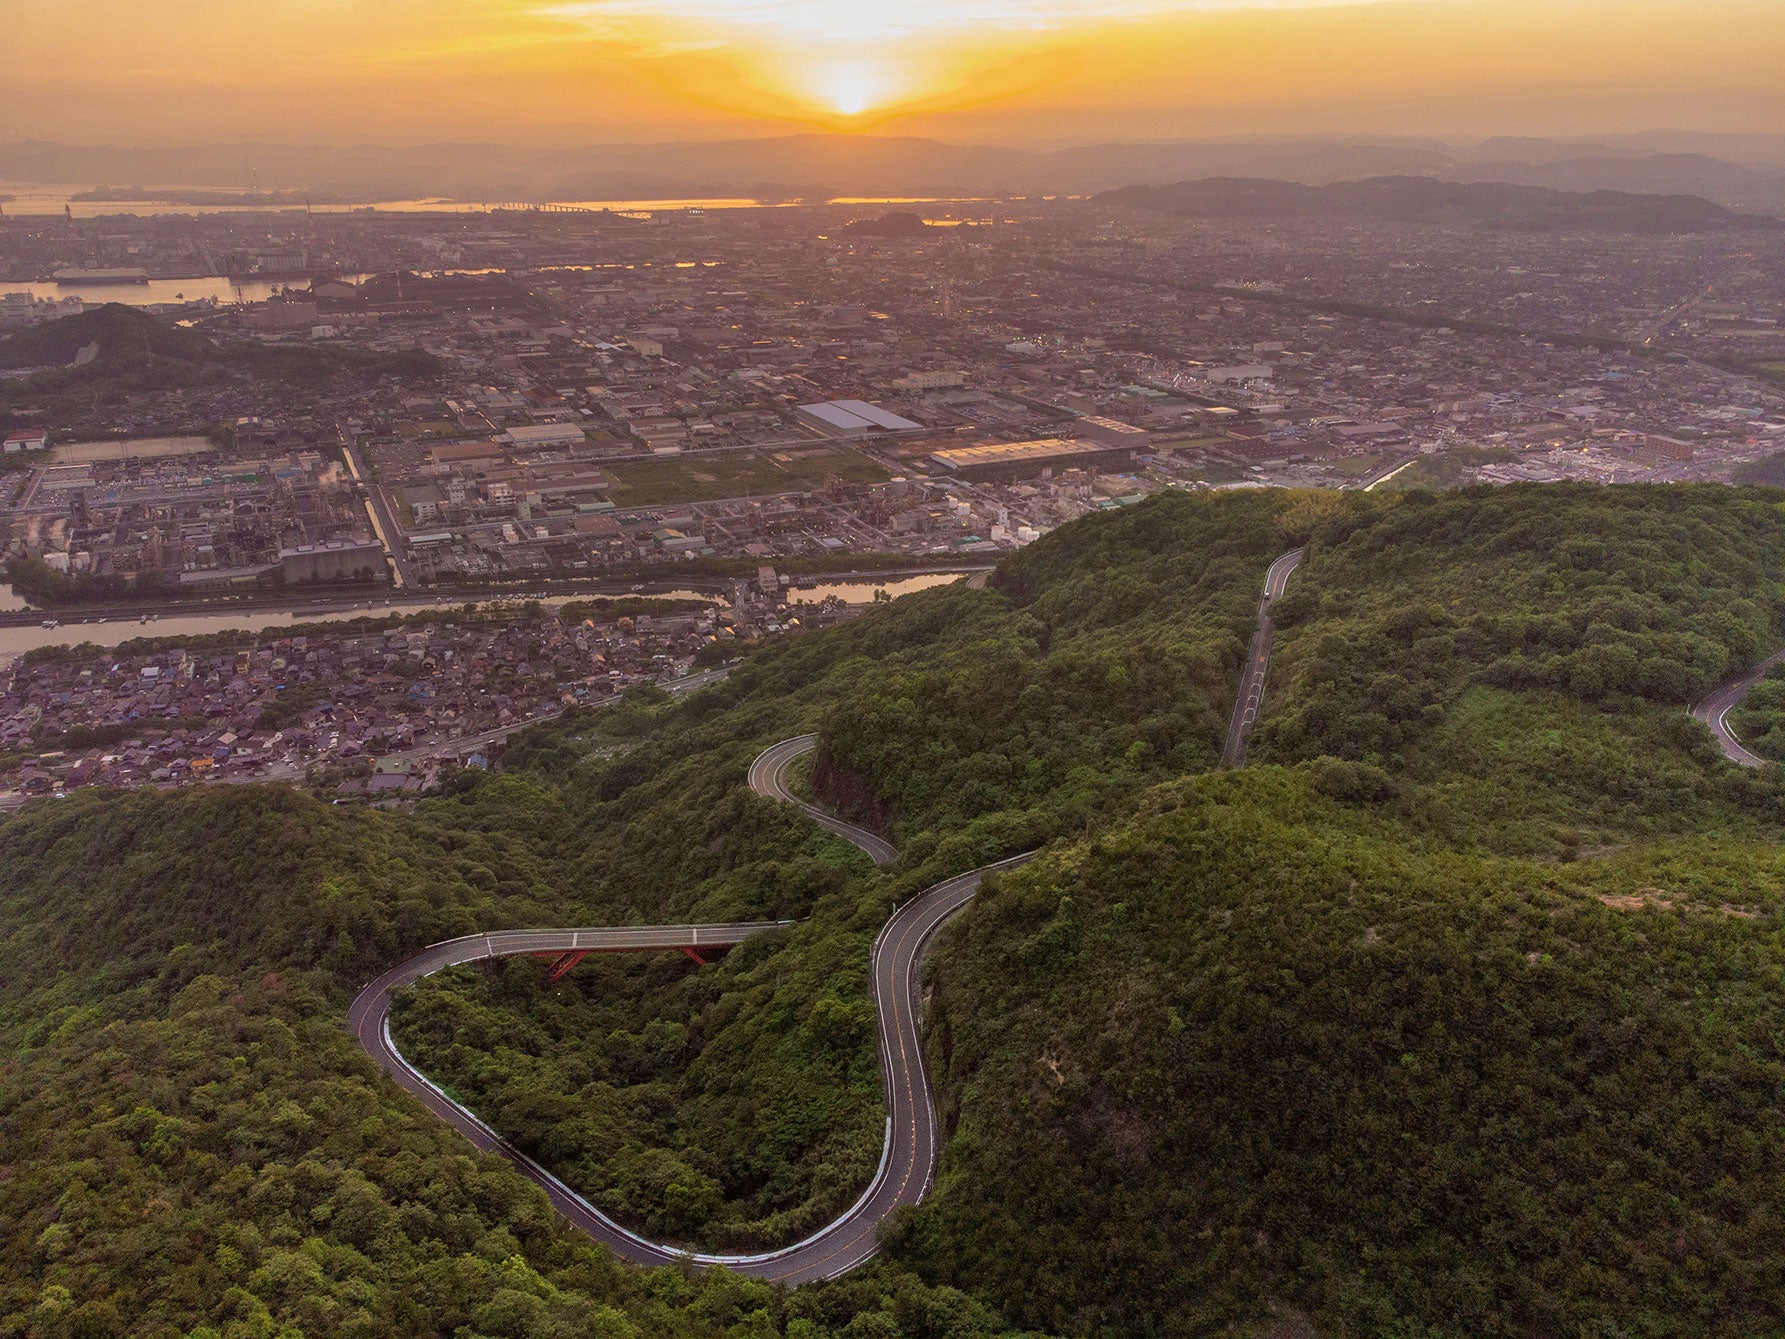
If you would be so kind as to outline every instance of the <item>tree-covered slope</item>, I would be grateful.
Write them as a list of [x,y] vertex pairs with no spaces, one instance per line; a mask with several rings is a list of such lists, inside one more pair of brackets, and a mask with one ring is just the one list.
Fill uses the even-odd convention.
[[[1450,496],[1173,495],[1067,527],[1005,563],[986,590],[943,588],[754,654],[724,684],[676,705],[648,693],[517,736],[499,774],[402,814],[347,812],[267,789],[73,798],[0,822],[0,1336],[269,1334],[972,1336],[1017,1323],[1069,1335],[1257,1334],[1297,1310],[1323,1335],[1758,1334],[1784,1328],[1785,1186],[1780,1161],[1781,779],[1725,765],[1684,702],[1779,644],[1785,496],[1762,489],[1477,489]],[[932,1199],[894,1224],[883,1258],[858,1277],[788,1295],[723,1277],[631,1272],[560,1227],[510,1167],[474,1154],[374,1073],[341,1025],[357,986],[419,945],[472,927],[781,918],[799,921],[703,969],[665,959],[587,965],[555,985],[531,959],[432,978],[399,1004],[398,1040],[439,1081],[630,1223],[680,1239],[731,1247],[790,1239],[850,1200],[878,1155],[880,1108],[866,978],[868,946],[894,904],[949,874],[1037,845],[1043,857],[989,889],[936,946],[928,1042],[949,1142]],[[890,830],[905,856],[888,871],[742,783],[766,743],[816,728],[820,793]],[[1286,598],[1254,767],[1211,773],[1267,562],[1302,541],[1310,551]]]
[[1393,505],[1361,496],[1315,529],[1308,556],[1275,614],[1279,633],[1275,708],[1259,727],[1255,748],[1260,761],[1326,755],[1393,760],[1443,715],[1448,702],[1467,684],[1556,689],[1582,701],[1619,703],[1633,696],[1681,706],[1702,695],[1774,641],[1785,592],[1785,502],[1772,490],[1556,485],[1409,494]]
[[1261,770],[1162,787],[1133,824],[1001,878],[944,943],[933,978],[932,1042],[952,1133],[935,1198],[899,1227],[895,1254],[929,1275],[1004,1301],[1022,1322],[1071,1334],[1214,1333],[1275,1303],[1311,1313],[1324,1331],[1362,1335],[1761,1334],[1785,1324],[1785,1061],[1776,1024],[1785,864],[1778,850],[1699,839],[1568,865],[1411,853],[1392,830],[1319,796],[1313,771]]
[[990,583],[1001,600],[947,658],[901,656],[879,628],[864,626],[860,648],[835,671],[850,676],[849,689],[824,715],[815,776],[818,792],[854,815],[888,824],[901,835],[953,828],[986,815],[1029,815],[1043,832],[1083,825],[1146,782],[1212,766],[1218,756],[1236,679],[1249,640],[1264,572],[1314,514],[1283,494],[1250,492],[1209,500],[1167,493],[1139,507],[1061,531],[1004,562]]
[[[631,1271],[558,1221],[543,1196],[500,1159],[476,1156],[454,1133],[382,1079],[345,1030],[345,1004],[364,980],[421,945],[471,929],[586,920],[588,909],[551,883],[552,842],[565,832],[562,805],[550,791],[510,776],[412,818],[339,809],[272,787],[232,787],[175,794],[87,795],[38,806],[0,825],[0,1303],[0,1335],[22,1339],[100,1336],[456,1335],[461,1339],[832,1334],[899,1332],[895,1317],[920,1317],[930,1333],[1001,1334],[996,1317],[969,1299],[890,1270],[792,1297],[745,1279]],[[754,845],[743,835],[728,857],[747,887],[769,886],[794,916],[811,903],[759,867],[763,848],[782,853],[810,837],[809,825],[769,807]]]
[[[870,943],[896,900],[943,876],[1084,827],[1153,782],[1213,763],[1227,708],[1224,661],[1236,670],[1265,566],[1281,545],[1288,498],[1258,494],[1226,501],[1170,496],[1087,529],[1085,549],[1042,543],[987,592],[958,587],[925,592],[829,634],[775,646],[681,709],[640,699],[528,732],[511,749],[507,765],[557,782],[570,832],[555,846],[561,881],[587,898],[596,919],[728,920],[812,914],[782,954],[739,953],[714,972],[604,965],[544,988],[530,963],[491,977],[464,970],[415,987],[392,1021],[398,1046],[480,1115],[621,1221],[667,1238],[731,1251],[790,1244],[849,1207],[878,1165],[884,1122],[866,976]],[[855,766],[875,782],[841,796],[893,823],[906,853],[891,887],[869,880],[866,857],[737,785],[750,760],[764,745],[818,726],[828,743],[818,777],[834,799]],[[782,842],[782,860],[732,871],[733,853],[767,823]],[[1098,597],[1099,572],[1120,574]],[[871,766],[851,745],[874,749]]]
[[87,348],[93,350],[86,375],[92,378],[133,364],[154,361],[197,366],[220,361],[216,348],[207,337],[157,318],[137,308],[117,303],[108,303],[89,311],[18,330],[0,337],[0,369],[61,369],[70,367]]
[[1731,712],[1727,723],[1747,747],[1760,756],[1775,761],[1785,760],[1785,707],[1785,666],[1774,666],[1749,692],[1735,711]]

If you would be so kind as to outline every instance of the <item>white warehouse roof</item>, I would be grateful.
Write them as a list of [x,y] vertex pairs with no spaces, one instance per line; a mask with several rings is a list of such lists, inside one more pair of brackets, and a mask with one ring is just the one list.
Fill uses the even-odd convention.
[[580,442],[585,440],[585,434],[579,425],[572,423],[553,423],[547,424],[518,426],[507,429],[503,435],[509,442],[519,445],[535,445]]
[[894,414],[863,400],[838,400],[799,406],[797,411],[812,420],[824,431],[847,435],[875,431],[897,432],[922,430],[922,425]]

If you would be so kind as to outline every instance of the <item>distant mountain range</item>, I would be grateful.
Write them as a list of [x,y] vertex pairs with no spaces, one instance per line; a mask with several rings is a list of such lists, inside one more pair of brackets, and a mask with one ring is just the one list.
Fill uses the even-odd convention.
[[1390,176],[1318,186],[1248,178],[1214,178],[1162,186],[1130,186],[1096,196],[1099,202],[1184,216],[1219,219],[1299,217],[1421,223],[1465,223],[1516,230],[1582,230],[1629,233],[1690,233],[1736,229],[1773,229],[1785,226],[1770,217],[1739,213],[1697,196],[1646,194],[1612,191],[1574,192],[1499,183],[1459,183],[1420,177]]
[[809,134],[745,140],[533,149],[487,144],[327,148],[264,144],[150,149],[27,142],[0,145],[0,180],[102,187],[245,188],[251,185],[366,201],[443,197],[486,202],[713,197],[968,196],[1099,192],[1133,184],[1156,185],[1214,177],[1272,178],[1316,186],[1368,177],[1409,176],[1461,183],[1492,182],[1560,189],[1698,195],[1735,210],[1785,211],[1785,136],[1658,133],[1577,141],[1503,137],[1464,147],[1430,140],[1313,137],[1095,145],[1048,151],[952,144],[924,138]]

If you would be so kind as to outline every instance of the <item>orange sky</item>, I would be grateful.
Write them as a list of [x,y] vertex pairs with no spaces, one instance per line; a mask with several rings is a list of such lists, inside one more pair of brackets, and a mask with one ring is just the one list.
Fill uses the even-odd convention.
[[443,139],[572,143],[762,135],[825,127],[1010,144],[1336,130],[1454,136],[1680,128],[1785,132],[1785,0],[1390,0],[1365,4],[1298,0],[429,0],[0,0],[13,85],[0,126],[0,139],[167,143],[259,139],[396,143]]

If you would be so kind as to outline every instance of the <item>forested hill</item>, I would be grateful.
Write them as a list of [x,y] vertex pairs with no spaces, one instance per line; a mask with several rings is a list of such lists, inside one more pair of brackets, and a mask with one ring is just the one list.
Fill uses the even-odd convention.
[[68,367],[87,349],[92,349],[92,361],[105,367],[135,360],[156,359],[191,365],[219,361],[216,348],[205,336],[172,325],[135,308],[111,302],[89,311],[12,332],[0,339],[0,369],[44,369]]
[[[679,704],[651,691],[517,736],[499,773],[397,814],[339,810],[278,789],[76,797],[0,825],[0,1335],[656,1336],[1290,1335],[1758,1334],[1785,1329],[1785,1058],[1775,1020],[1785,891],[1780,777],[1725,765],[1684,703],[1785,640],[1785,494],[1763,489],[1555,487],[1424,495],[1174,494],[1065,528],[1005,562],[986,589],[942,588],[752,655],[726,683]],[[882,1258],[850,1279],[789,1294],[724,1276],[632,1272],[567,1232],[503,1161],[481,1158],[373,1073],[341,1023],[354,989],[421,943],[481,927],[678,920],[797,919],[703,970],[677,958],[591,961],[554,985],[530,959],[432,977],[401,998],[392,1024],[406,1052],[488,1121],[624,1221],[675,1240],[739,1249],[794,1240],[855,1199],[878,1158],[882,1114],[866,956],[892,905],[948,874],[1037,845],[1042,856],[989,886],[937,944],[928,980],[930,1057],[948,1142],[933,1197],[892,1224]],[[743,770],[766,743],[817,729],[814,788],[894,836],[906,854],[884,873],[789,809],[750,794]],[[1302,543],[1308,555],[1279,608],[1278,660],[1250,768],[1213,771],[1267,565]]]
[[1108,204],[1188,216],[1230,219],[1342,218],[1409,224],[1467,224],[1513,230],[1565,230],[1620,233],[1692,233],[1734,229],[1775,229],[1782,225],[1774,218],[1741,214],[1697,196],[1642,194],[1608,190],[1577,192],[1499,182],[1462,183],[1418,176],[1389,176],[1311,186],[1289,181],[1223,177],[1158,186],[1128,186],[1096,197]]
[[0,424],[7,422],[8,407],[50,404],[66,422],[99,404],[119,403],[133,392],[211,385],[245,378],[281,388],[319,388],[343,384],[371,385],[386,377],[404,383],[426,383],[439,375],[441,363],[424,349],[375,351],[330,345],[270,345],[247,341],[219,343],[199,332],[129,306],[111,303],[0,336],[0,368],[32,374],[0,385]]

